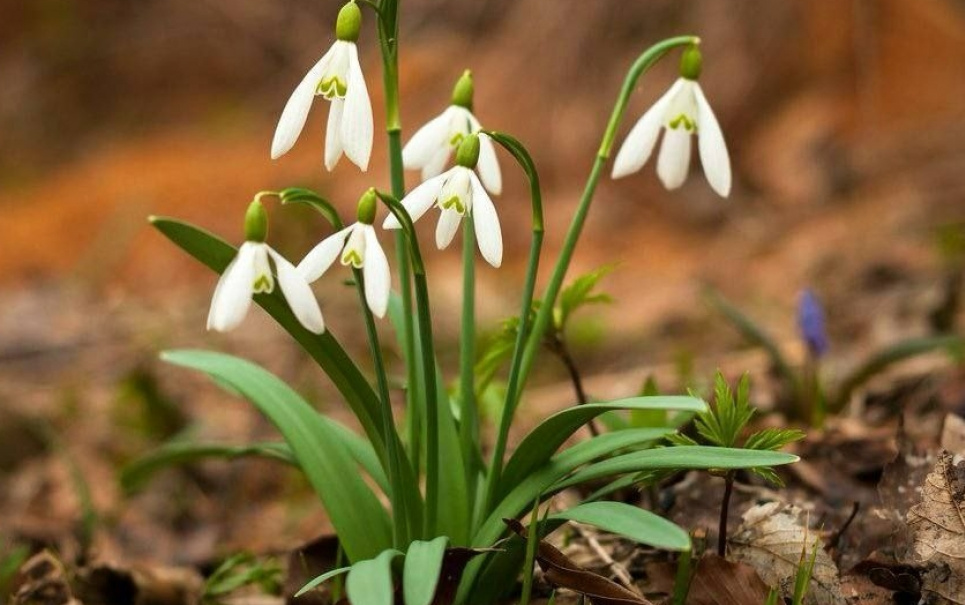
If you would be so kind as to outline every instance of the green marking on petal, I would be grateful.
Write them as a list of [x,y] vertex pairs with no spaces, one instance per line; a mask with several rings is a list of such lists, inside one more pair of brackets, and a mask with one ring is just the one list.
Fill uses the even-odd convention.
[[439,203],[441,207],[446,210],[453,210],[460,215],[464,215],[466,211],[466,207],[458,196],[453,196]]
[[262,274],[255,277],[252,288],[255,293],[270,293],[273,289],[273,281],[270,275]]
[[363,267],[363,259],[357,250],[353,249],[345,249],[341,258],[341,263],[344,265],[350,265],[357,269]]
[[685,114],[681,113],[669,122],[669,127],[675,130],[682,126],[689,132],[696,132],[696,121],[692,119]]
[[322,78],[317,87],[316,94],[322,96],[327,100],[332,100],[338,98],[344,98],[347,93],[347,83],[336,75],[333,75]]
[[461,132],[458,132],[452,136],[449,141],[450,146],[456,148],[460,145],[462,141],[465,137],[465,134]]

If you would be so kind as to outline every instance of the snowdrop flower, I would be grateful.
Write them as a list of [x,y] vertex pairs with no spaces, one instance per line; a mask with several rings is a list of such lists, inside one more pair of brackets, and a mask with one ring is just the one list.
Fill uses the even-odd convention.
[[315,334],[323,334],[325,327],[320,308],[308,283],[290,262],[265,243],[268,228],[267,215],[261,203],[255,199],[249,207],[245,219],[245,231],[246,241],[222,274],[217,284],[212,300],[207,321],[207,329],[226,332],[238,326],[245,318],[255,293],[270,293],[276,288],[270,260],[274,262],[281,291],[301,325]]
[[720,127],[697,81],[701,70],[701,54],[695,45],[684,51],[680,70],[681,76],[673,85],[640,119],[631,130],[617,156],[612,173],[614,179],[623,177],[640,170],[650,157],[661,129],[666,130],[657,162],[657,173],[664,186],[671,190],[680,187],[685,180],[689,169],[691,150],[691,134],[697,135],[699,153],[706,177],[712,188],[723,197],[728,197],[731,187],[731,171],[728,153]]
[[[401,202],[415,222],[435,204],[441,211],[436,232],[436,244],[439,249],[444,249],[451,243],[463,218],[468,216],[472,218],[476,238],[480,252],[485,260],[495,268],[501,265],[503,248],[500,225],[493,203],[473,169],[477,165],[480,155],[480,136],[470,133],[463,140],[456,152],[456,166],[441,174],[427,180],[410,192]],[[394,215],[390,215],[383,224],[384,229],[397,229],[402,227]]]
[[298,265],[297,271],[307,282],[313,282],[320,278],[339,257],[342,265],[362,270],[364,286],[364,295],[368,306],[374,315],[380,318],[384,317],[387,309],[391,284],[389,265],[385,254],[377,238],[373,224],[376,213],[377,198],[374,189],[369,189],[360,199],[358,207],[358,221],[330,236],[314,247]]
[[342,8],[338,16],[336,28],[337,40],[330,49],[310,70],[293,92],[283,111],[275,132],[271,150],[271,159],[276,159],[289,151],[297,140],[304,126],[315,96],[321,96],[331,102],[326,133],[324,160],[326,168],[331,172],[343,153],[363,171],[367,170],[373,142],[373,115],[369,97],[359,61],[356,43],[361,25],[361,12],[354,0]]
[[[467,135],[481,131],[481,125],[472,112],[472,107],[474,91],[471,71],[466,70],[457,82],[453,90],[452,103],[447,109],[424,125],[416,132],[403,149],[403,165],[408,170],[421,169],[423,182],[442,173],[451,155]],[[477,169],[482,182],[490,193],[498,196],[502,190],[501,174],[493,143],[486,135],[479,135],[480,148]]]

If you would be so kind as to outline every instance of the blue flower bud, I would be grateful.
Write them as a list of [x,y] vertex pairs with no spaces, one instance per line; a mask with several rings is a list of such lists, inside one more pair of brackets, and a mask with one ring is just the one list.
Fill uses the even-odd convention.
[[825,315],[821,304],[811,290],[805,289],[800,295],[798,307],[798,326],[803,340],[810,354],[817,359],[821,357],[828,351],[829,343],[826,331]]

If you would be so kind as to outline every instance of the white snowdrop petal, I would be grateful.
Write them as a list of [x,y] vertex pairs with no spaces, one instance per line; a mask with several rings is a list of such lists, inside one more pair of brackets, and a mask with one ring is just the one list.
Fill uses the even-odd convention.
[[730,193],[732,181],[732,176],[729,156],[722,132],[716,118],[699,85],[695,83],[694,92],[697,108],[697,125],[698,147],[701,162],[707,179],[713,189],[720,195],[726,198]]
[[[413,222],[418,221],[435,202],[440,191],[452,172],[451,170],[427,180],[412,190],[401,202],[408,212]],[[402,227],[394,215],[390,213],[381,226],[385,229],[398,229]]]
[[374,228],[370,225],[365,225],[360,227],[363,231],[366,243],[366,256],[363,270],[365,298],[370,309],[374,315],[380,318],[384,317],[386,313],[390,295],[391,283],[389,264],[385,254],[379,242]]
[[611,175],[615,180],[636,172],[642,168],[650,158],[661,128],[664,124],[667,110],[675,97],[683,87],[683,81],[678,79],[674,84],[636,123],[627,136],[615,160]]
[[320,278],[331,266],[338,257],[353,226],[349,226],[325,238],[311,250],[307,254],[297,266],[297,270],[306,282],[311,283]]
[[413,170],[423,168],[432,162],[440,152],[444,150],[447,157],[449,152],[449,135],[452,112],[450,107],[421,127],[410,139],[403,148],[403,164],[405,169]]
[[291,149],[297,140],[304,126],[315,95],[318,84],[331,61],[335,51],[334,45],[309,71],[295,89],[287,102],[280,118],[272,141],[271,154],[271,159],[277,159]]
[[471,177],[472,195],[472,214],[477,244],[484,259],[492,266],[498,268],[501,264],[503,252],[503,245],[499,220],[493,202],[476,176],[472,173]]
[[477,167],[477,171],[485,188],[494,195],[499,195],[502,190],[502,182],[501,173],[493,142],[489,136],[484,134],[479,134],[479,140],[480,146]]
[[234,328],[242,322],[250,306],[252,298],[252,288],[255,272],[254,260],[256,251],[255,244],[247,242],[242,245],[237,254],[222,274],[216,287],[209,312],[207,323],[207,329],[225,332]]
[[326,133],[324,155],[324,163],[327,170],[332,171],[343,154],[343,148],[340,134],[345,102],[344,99],[335,98],[330,102],[330,106]]
[[440,215],[436,231],[436,244],[438,249],[445,249],[452,242],[460,224],[463,216],[453,210],[443,210]]
[[342,42],[347,45],[349,56],[349,71],[346,96],[341,127],[341,140],[344,151],[348,158],[360,168],[363,172],[367,170],[372,150],[374,130],[372,109],[366,85],[359,61],[357,48],[355,44],[350,42]]
[[657,173],[664,186],[669,190],[677,189],[684,183],[689,169],[691,150],[691,134],[684,127],[676,129],[666,129],[657,163]]
[[275,263],[280,288],[293,313],[303,327],[316,334],[322,334],[325,330],[324,320],[318,303],[308,283],[290,262],[274,250],[269,247],[268,251]]
[[422,169],[421,174],[422,180],[427,180],[442,173],[445,169],[451,154],[451,149],[447,142],[445,146],[441,147],[437,153]]

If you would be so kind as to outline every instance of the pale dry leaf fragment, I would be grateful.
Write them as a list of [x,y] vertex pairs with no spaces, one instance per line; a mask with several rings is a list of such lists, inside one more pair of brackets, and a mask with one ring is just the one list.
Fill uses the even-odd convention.
[[743,516],[743,522],[729,540],[730,551],[734,559],[745,563],[756,569],[761,578],[769,585],[779,589],[784,597],[791,597],[794,589],[794,581],[803,551],[809,558],[816,546],[817,550],[813,572],[804,605],[845,605],[847,601],[843,596],[837,566],[825,550],[823,542],[814,530],[810,530],[802,519],[803,512],[797,507],[778,501],[752,507]]
[[926,478],[921,489],[921,502],[910,509],[907,516],[908,525],[915,531],[914,548],[917,562],[925,565],[926,569],[922,576],[923,591],[942,597],[951,603],[965,605],[965,456],[944,451],[940,455],[931,473]]

